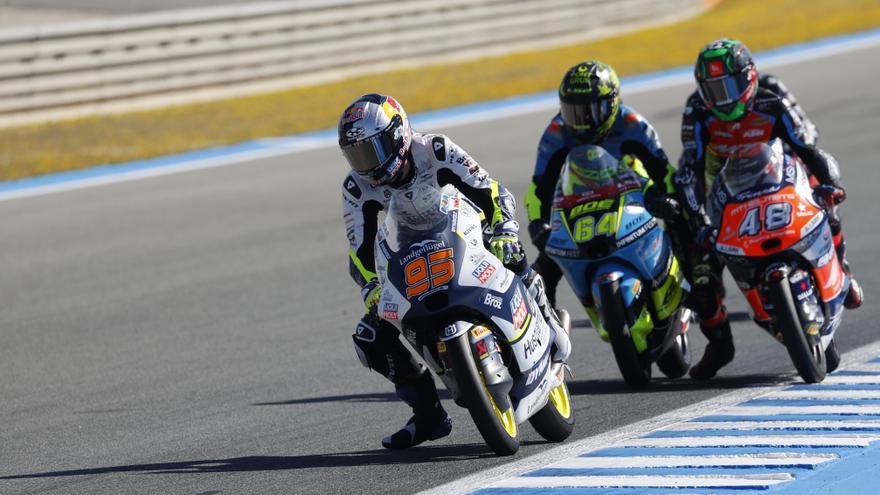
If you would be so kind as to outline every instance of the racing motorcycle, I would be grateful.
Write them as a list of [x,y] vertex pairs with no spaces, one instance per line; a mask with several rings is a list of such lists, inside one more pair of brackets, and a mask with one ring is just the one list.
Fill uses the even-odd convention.
[[[389,204],[388,213],[376,238],[376,265],[383,292],[378,307],[379,316],[395,325],[446,385],[458,405],[467,408],[486,444],[498,455],[511,455],[518,450],[521,424],[528,420],[539,434],[549,441],[558,442],[570,436],[575,420],[569,392],[565,380],[565,364],[551,360],[555,336],[523,282],[485,248],[479,209],[451,185],[439,190],[427,185],[420,185],[408,190],[396,192]],[[571,323],[568,315],[563,313],[560,318],[567,331]]]
[[761,143],[743,149],[727,160],[712,188],[708,204],[715,250],[723,260],[749,303],[755,322],[784,344],[800,376],[807,383],[821,382],[827,373],[837,368],[840,357],[833,337],[842,320],[844,299],[849,289],[850,280],[837,257],[824,203],[814,193],[807,170],[798,158],[784,154],[780,143],[776,140],[772,145]]
[[670,238],[656,218],[646,210],[642,190],[644,181],[630,168],[597,146],[581,146],[571,150],[557,186],[551,217],[551,234],[544,250],[558,265],[590,317],[593,326],[603,340],[610,343],[619,369],[628,386],[641,389],[650,383],[654,361],[666,376],[677,379],[689,370],[691,360],[687,332],[692,312],[681,305],[690,287],[672,250]]

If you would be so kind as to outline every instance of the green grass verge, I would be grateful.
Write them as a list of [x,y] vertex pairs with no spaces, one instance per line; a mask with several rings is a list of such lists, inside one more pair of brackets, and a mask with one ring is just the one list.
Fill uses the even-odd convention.
[[262,137],[283,135],[334,127],[340,111],[354,98],[369,91],[394,95],[410,113],[555,89],[567,67],[590,57],[612,64],[622,77],[692,63],[699,49],[706,43],[721,36],[737,37],[755,51],[828,36],[880,27],[880,2],[874,0],[726,0],[700,16],[680,23],[563,48],[515,54],[459,64],[426,67],[358,78],[341,82],[250,97],[113,116],[92,117],[50,124],[0,129],[0,181],[109,163],[115,163],[235,143]]

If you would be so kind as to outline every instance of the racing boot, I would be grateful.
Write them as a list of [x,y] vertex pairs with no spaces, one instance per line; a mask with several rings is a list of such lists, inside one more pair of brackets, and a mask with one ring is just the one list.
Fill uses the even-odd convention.
[[706,380],[714,377],[721,368],[732,361],[735,351],[731,332],[730,323],[725,314],[721,323],[711,327],[701,322],[701,331],[706,336],[709,341],[705,349],[704,354],[700,361],[690,369],[689,375],[693,378],[699,380]]
[[382,445],[389,449],[405,449],[419,444],[427,440],[437,440],[450,434],[452,427],[452,421],[441,404],[433,378],[428,370],[423,370],[414,384],[402,385],[395,385],[396,395],[413,408],[414,414],[400,430],[382,440]]
[[846,258],[846,244],[842,237],[836,248],[837,255],[844,271],[850,279],[850,287],[844,301],[844,307],[848,309],[855,309],[861,306],[863,301],[863,291],[859,284],[852,274],[849,263]]
[[521,277],[531,295],[534,299],[545,320],[552,328],[556,337],[552,347],[551,361],[556,362],[565,362],[571,354],[571,345],[568,331],[562,324],[556,312],[547,297],[543,279],[539,273],[534,269],[530,269]]

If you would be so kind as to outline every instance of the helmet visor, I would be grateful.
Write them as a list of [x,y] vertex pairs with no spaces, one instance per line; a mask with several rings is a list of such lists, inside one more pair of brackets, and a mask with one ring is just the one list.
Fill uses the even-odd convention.
[[577,131],[586,131],[593,130],[599,127],[610,118],[613,110],[613,100],[610,98],[602,98],[587,104],[583,104],[561,101],[560,105],[562,117],[566,125]]
[[749,88],[750,84],[748,71],[744,71],[737,73],[709,79],[699,82],[700,91],[705,101],[709,102],[715,106],[722,106],[732,104],[738,101]]
[[341,147],[342,152],[353,170],[361,174],[369,174],[379,167],[385,164],[397,154],[402,145],[402,136],[396,136],[386,130],[368,138]]

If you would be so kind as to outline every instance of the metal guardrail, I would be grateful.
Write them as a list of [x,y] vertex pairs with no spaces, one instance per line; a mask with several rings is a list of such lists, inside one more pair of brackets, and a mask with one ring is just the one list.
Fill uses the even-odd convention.
[[182,10],[0,31],[0,126],[52,118],[217,98],[332,80],[341,77],[442,60],[471,58],[506,52],[518,48],[570,42],[598,36],[608,31],[693,14],[703,9],[705,0],[443,0],[303,0]]

